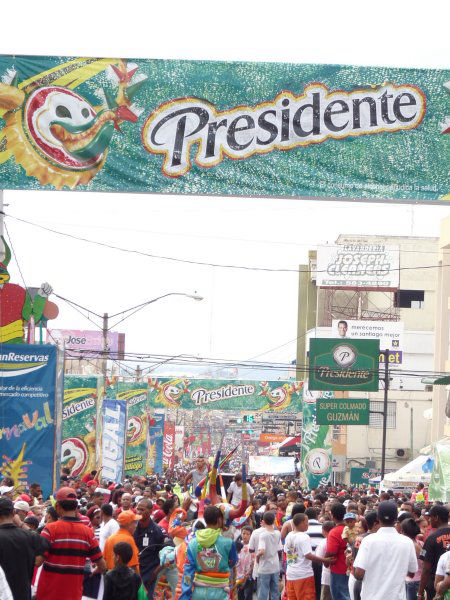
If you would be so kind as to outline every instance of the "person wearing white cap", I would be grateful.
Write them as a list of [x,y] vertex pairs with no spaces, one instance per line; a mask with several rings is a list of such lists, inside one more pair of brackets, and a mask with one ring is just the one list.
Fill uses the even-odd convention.
[[14,504],[14,510],[15,514],[17,514],[21,520],[23,522],[27,516],[30,510],[30,506],[29,505],[26,501],[22,500],[17,500]]

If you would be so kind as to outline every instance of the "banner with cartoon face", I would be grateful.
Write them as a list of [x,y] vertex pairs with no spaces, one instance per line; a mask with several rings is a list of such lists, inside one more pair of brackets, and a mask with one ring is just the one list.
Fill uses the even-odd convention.
[[66,375],[64,379],[64,394],[62,414],[61,468],[70,469],[70,476],[78,476],[82,477],[96,468],[96,430],[97,406],[101,381],[97,376],[78,376]]
[[274,381],[191,379],[179,377],[167,378],[149,379],[149,403],[152,408],[193,409],[218,410],[244,410],[286,412],[302,412],[302,382],[288,381]]
[[147,441],[150,413],[148,405],[148,392],[147,383],[133,382],[125,382],[118,382],[116,386],[116,398],[121,401],[125,401],[127,406],[126,442],[125,453],[125,466],[124,468],[126,476],[141,475],[146,475]]
[[314,489],[321,485],[325,485],[331,480],[332,470],[332,427],[328,425],[318,425],[316,418],[316,402],[318,398],[334,398],[333,392],[315,392],[308,389],[304,389],[303,400],[303,417],[302,434],[301,457],[301,472],[302,486],[307,489]]
[[448,100],[450,72],[443,70],[277,63],[228,62],[6,55],[0,56],[0,180],[2,189],[58,189],[232,196],[385,199],[428,203],[449,200],[447,136],[450,130]]
[[55,462],[55,419],[56,363],[57,348],[51,345],[2,344],[0,356],[0,373],[1,377],[0,394],[0,478],[11,478],[15,489],[19,492],[32,483],[39,483],[46,498],[53,491],[53,466]]

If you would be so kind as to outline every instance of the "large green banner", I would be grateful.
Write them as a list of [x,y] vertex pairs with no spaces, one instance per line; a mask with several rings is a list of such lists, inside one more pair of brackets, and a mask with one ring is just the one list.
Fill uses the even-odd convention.
[[127,409],[126,442],[125,451],[125,460],[124,471],[126,476],[141,475],[147,474],[146,468],[148,441],[149,410],[148,405],[148,392],[147,383],[133,382],[118,382],[115,387],[117,401],[126,401]]
[[152,408],[167,408],[221,410],[239,410],[293,412],[297,413],[302,411],[302,382],[284,381],[271,381],[221,380],[174,378],[159,378],[157,379],[149,379],[149,403]]
[[62,415],[62,432],[61,467],[69,468],[72,476],[83,476],[96,468],[96,425],[98,401],[102,379],[95,376],[76,376],[66,375],[64,379],[64,397]]
[[0,55],[0,189],[67,189],[178,194],[283,197],[330,197],[435,202],[449,199],[448,158],[449,107],[448,102],[449,71],[332,65],[99,58],[52,57]]
[[304,389],[303,398],[303,416],[302,433],[301,456],[301,474],[302,486],[307,489],[314,489],[320,486],[325,485],[330,481],[332,473],[332,453],[331,436],[332,430],[329,425],[318,425],[316,417],[316,403],[320,398],[331,400],[334,398],[333,392],[317,392]]

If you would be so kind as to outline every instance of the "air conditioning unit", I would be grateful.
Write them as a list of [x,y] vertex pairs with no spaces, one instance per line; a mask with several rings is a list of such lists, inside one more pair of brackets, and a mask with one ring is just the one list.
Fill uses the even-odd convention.
[[411,450],[408,448],[397,448],[395,451],[395,457],[399,459],[406,460],[410,458],[411,458]]

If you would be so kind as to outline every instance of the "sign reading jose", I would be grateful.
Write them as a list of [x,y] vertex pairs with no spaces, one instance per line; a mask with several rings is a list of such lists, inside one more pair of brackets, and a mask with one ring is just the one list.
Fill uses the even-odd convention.
[[344,244],[332,246],[320,246],[317,255],[317,287],[345,288],[359,288],[381,290],[394,290],[399,288],[399,248],[386,246],[378,244]]
[[310,342],[309,361],[309,390],[326,390],[343,391],[348,390],[377,391],[379,384],[379,340],[354,340],[344,341],[340,339],[312,338]]
[[411,200],[429,202],[444,200],[448,193],[447,152],[444,136],[449,130],[446,86],[450,78],[448,71],[329,65],[223,62],[104,58],[75,58],[8,55],[0,56],[0,177],[4,189],[73,189],[105,191],[281,197],[321,197]]
[[[78,330],[52,329],[51,331],[47,330],[47,343],[62,342],[69,358],[101,358],[103,349],[103,333],[99,330],[94,331]],[[107,338],[108,349],[110,357],[123,360],[125,348],[125,334],[108,331]]]

